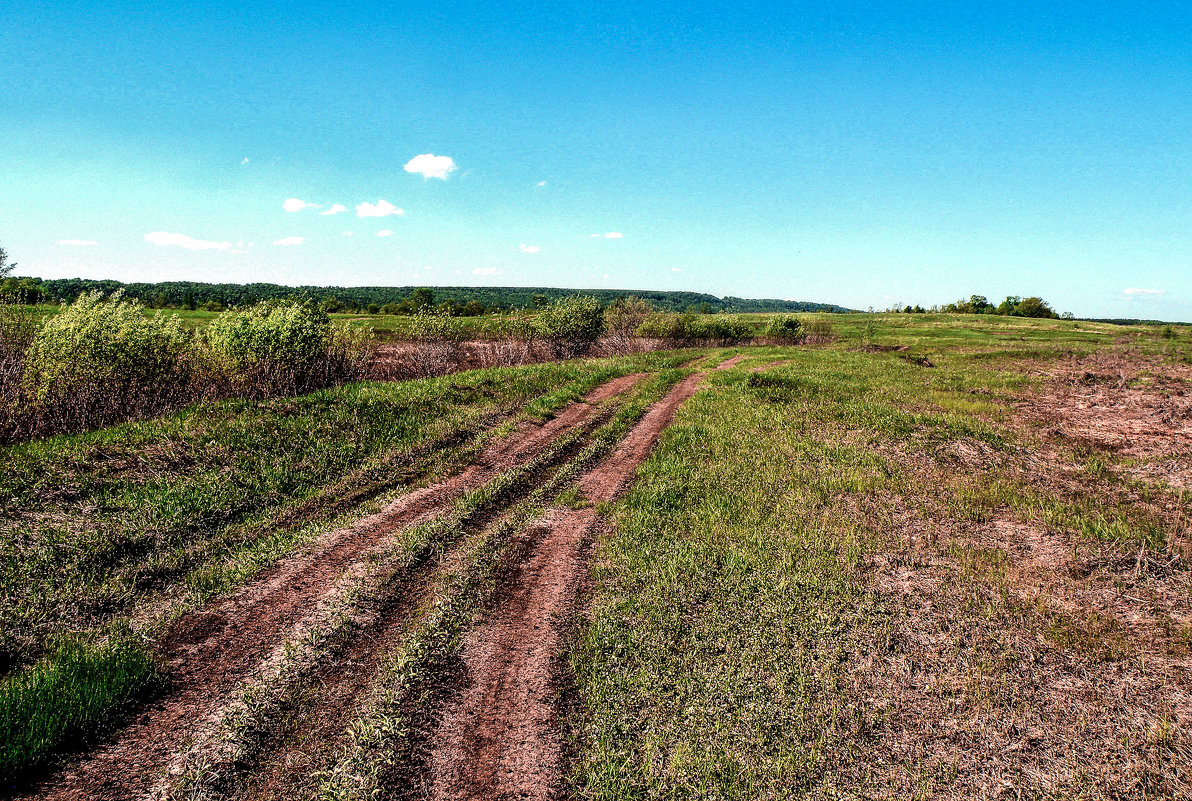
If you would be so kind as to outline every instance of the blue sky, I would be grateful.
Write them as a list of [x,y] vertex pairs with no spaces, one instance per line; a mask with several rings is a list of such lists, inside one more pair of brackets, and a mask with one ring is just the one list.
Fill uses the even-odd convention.
[[[645,3],[306,4],[9,2],[0,7],[0,114],[0,241],[27,275],[338,284],[466,284],[685,289],[731,295],[828,301],[858,307],[938,303],[969,295],[1038,294],[1081,316],[1192,317],[1192,9],[1182,4],[916,3],[653,4]],[[287,212],[286,200],[314,205]]]

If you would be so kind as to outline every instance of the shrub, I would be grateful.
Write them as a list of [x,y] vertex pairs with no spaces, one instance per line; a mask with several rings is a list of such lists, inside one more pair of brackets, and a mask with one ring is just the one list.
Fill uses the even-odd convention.
[[181,398],[189,399],[192,388],[191,336],[182,330],[178,317],[160,314],[146,315],[140,302],[123,298],[119,291],[106,299],[98,292],[85,293],[61,313],[49,319],[35,335],[24,358],[23,389],[28,403],[44,416],[61,416],[70,422],[67,427],[93,425],[153,410]]
[[689,312],[681,314],[660,313],[650,314],[637,330],[638,335],[642,336],[674,341],[680,341],[690,338],[691,327],[695,318],[693,314]]
[[344,325],[332,325],[330,318],[321,308],[295,301],[268,301],[246,309],[228,311],[212,322],[202,334],[213,363],[241,393],[250,396],[267,396],[281,393],[302,392],[354,376],[355,366],[369,346],[368,335]]
[[752,339],[754,330],[745,321],[722,315],[707,315],[693,318],[688,325],[688,339],[714,341],[720,343],[734,344],[741,341]]
[[536,332],[544,341],[555,358],[571,358],[587,352],[604,331],[604,310],[599,300],[589,296],[570,296],[559,299],[542,309],[535,321]]
[[800,320],[796,316],[784,315],[771,320],[765,331],[765,336],[775,340],[786,342],[800,342],[803,338],[803,328]]
[[606,338],[605,342],[607,351],[613,353],[629,353],[639,348],[635,339],[638,329],[651,313],[651,307],[649,303],[635,296],[616,298],[604,313]]

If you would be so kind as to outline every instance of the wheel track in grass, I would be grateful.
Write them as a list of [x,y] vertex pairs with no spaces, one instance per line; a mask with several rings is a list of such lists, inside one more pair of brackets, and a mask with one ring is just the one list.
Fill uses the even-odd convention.
[[632,374],[608,381],[543,424],[524,423],[519,430],[490,444],[471,465],[438,483],[405,494],[374,515],[320,537],[312,546],[280,562],[227,598],[182,617],[170,627],[161,643],[171,681],[166,693],[147,706],[108,743],[69,763],[55,775],[28,789],[27,797],[54,799],[116,799],[137,797],[145,794],[199,720],[203,718],[310,614],[317,601],[330,591],[341,576],[382,547],[394,533],[447,512],[455,500],[495,479],[505,470],[527,464],[570,431],[589,423],[600,404],[631,389],[644,375]]
[[[612,501],[623,493],[680,407],[697,391],[705,376],[696,372],[677,384],[663,400],[652,406],[610,457],[578,479],[577,490],[590,505],[581,508],[553,509],[537,523],[538,534],[527,555],[499,588],[489,616],[466,633],[462,650],[462,677],[427,739],[421,782],[387,789],[390,796],[441,799],[552,799],[564,796],[564,750],[560,726],[560,654],[578,610],[579,591],[587,577],[587,554],[604,520],[595,505]],[[719,369],[730,369],[742,356],[721,362]]]

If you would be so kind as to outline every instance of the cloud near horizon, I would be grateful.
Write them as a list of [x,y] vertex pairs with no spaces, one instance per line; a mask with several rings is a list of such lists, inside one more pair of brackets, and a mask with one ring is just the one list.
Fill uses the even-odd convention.
[[232,242],[221,242],[200,240],[180,233],[158,232],[150,232],[143,236],[145,241],[158,246],[177,246],[191,251],[210,250],[229,250],[232,246]]
[[320,216],[325,216],[334,215],[348,211],[347,207],[342,204],[335,203],[327,210],[319,213]]
[[1123,294],[1130,296],[1160,296],[1165,294],[1166,290],[1158,289],[1134,288],[1127,288],[1123,290]]
[[273,242],[272,244],[276,246],[293,246],[300,245],[305,241],[303,236],[290,236],[288,237],[284,237]]
[[376,235],[378,237],[386,237],[394,235],[394,231],[387,229],[383,229],[385,230],[378,231]]
[[528,245],[523,242],[520,246],[520,250],[522,253],[533,254],[537,253],[541,251],[541,247],[534,245]]
[[365,202],[356,206],[356,210],[357,216],[362,218],[369,217],[404,216],[405,212],[402,208],[396,207],[383,199],[379,199],[376,204]]
[[483,276],[492,276],[499,275],[503,272],[499,269],[494,267],[485,267],[483,268],[479,267],[472,270],[472,275]]
[[425,179],[434,178],[445,180],[452,171],[456,170],[457,166],[451,157],[443,156],[438,156],[429,153],[417,155],[404,165],[405,172],[422,175]]

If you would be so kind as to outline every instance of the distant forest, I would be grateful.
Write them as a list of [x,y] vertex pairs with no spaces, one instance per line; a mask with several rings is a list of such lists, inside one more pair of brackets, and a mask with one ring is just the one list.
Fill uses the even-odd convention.
[[[412,286],[388,287],[285,286],[265,283],[237,284],[214,284],[191,282],[125,283],[113,280],[74,279],[21,279],[23,295],[47,302],[72,301],[82,293],[97,290],[107,293],[122,289],[126,296],[138,299],[152,307],[221,309],[233,306],[248,306],[264,300],[296,298],[319,303],[327,311],[403,313],[429,304],[420,301],[427,298],[426,289]],[[541,287],[432,287],[429,293],[435,305],[448,305],[457,313],[478,314],[490,311],[534,308],[568,295],[583,294],[595,297],[606,304],[623,297],[637,296],[663,311],[726,312],[847,312],[852,310],[834,304],[766,299],[721,298],[708,294],[677,291],[585,289],[581,290]]]

